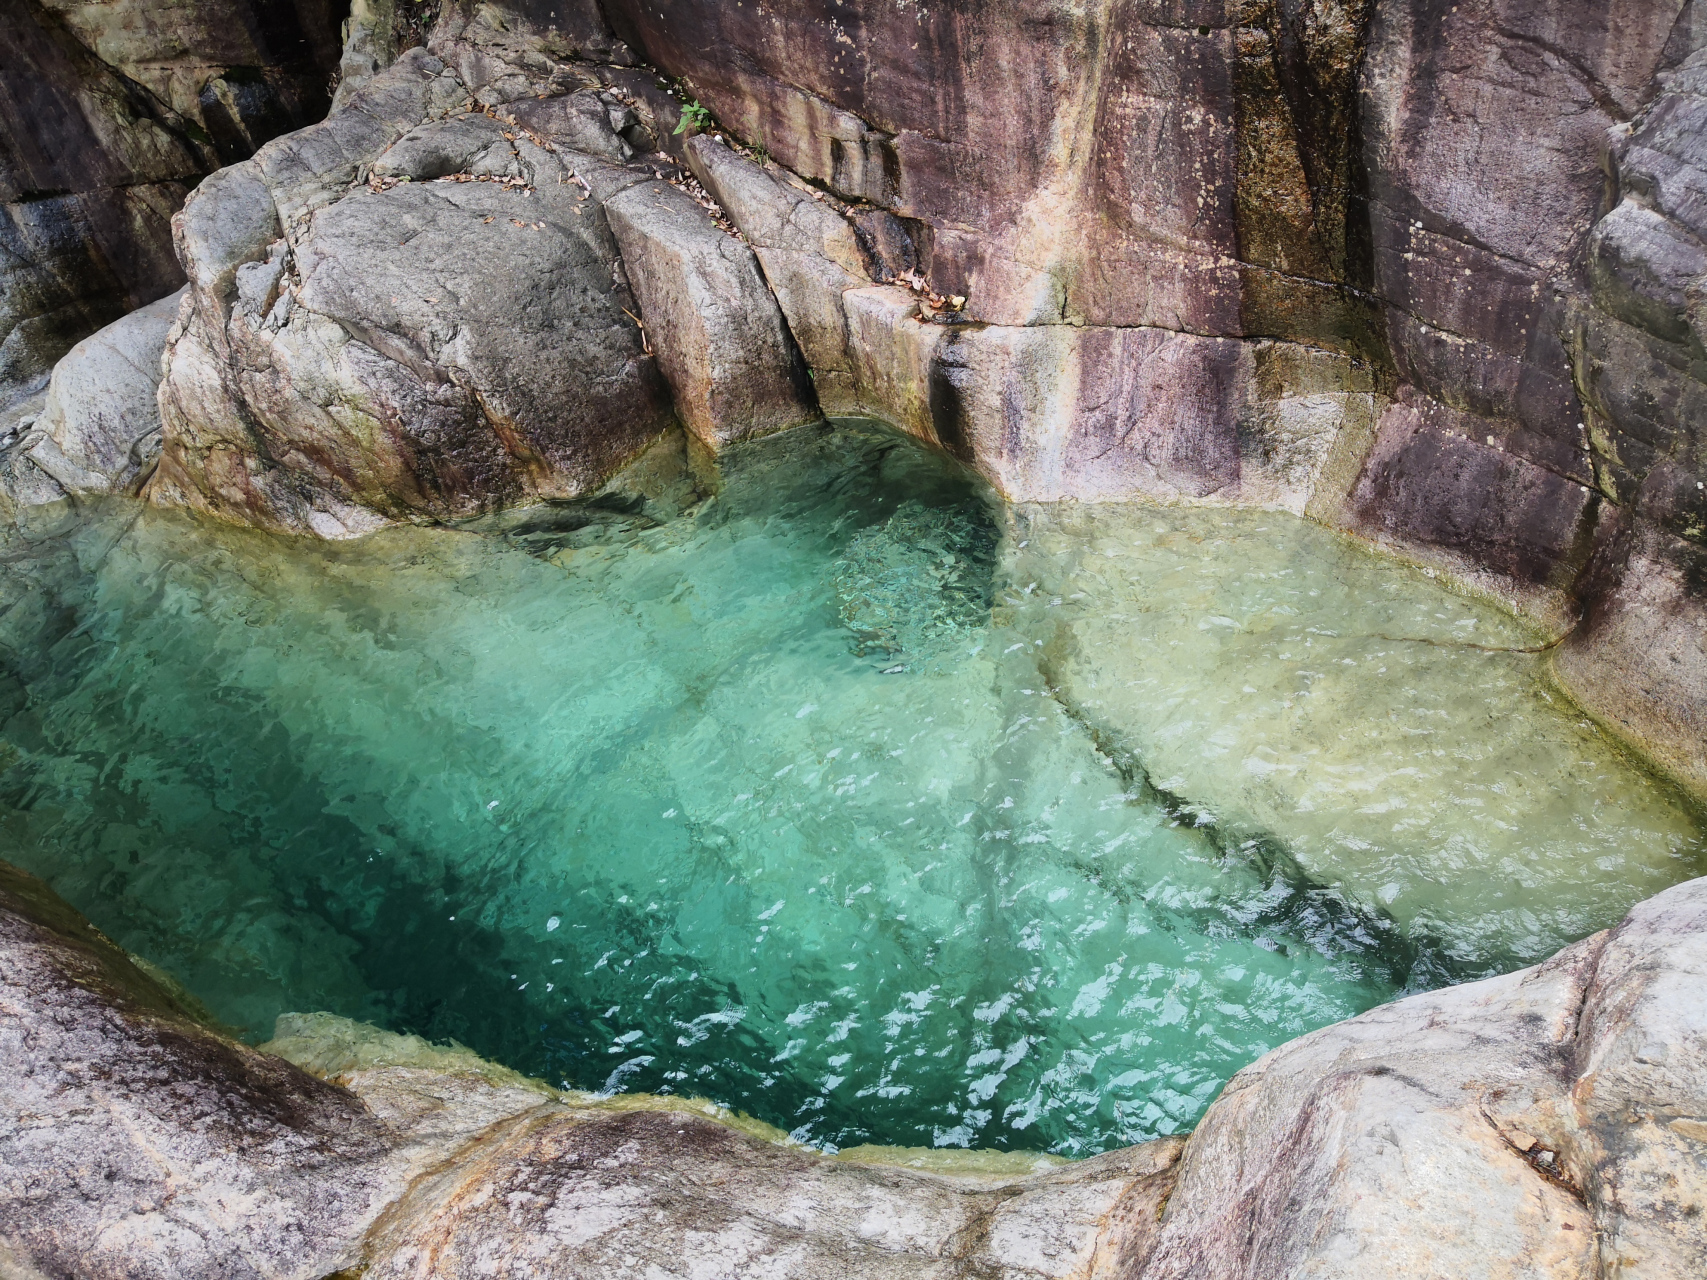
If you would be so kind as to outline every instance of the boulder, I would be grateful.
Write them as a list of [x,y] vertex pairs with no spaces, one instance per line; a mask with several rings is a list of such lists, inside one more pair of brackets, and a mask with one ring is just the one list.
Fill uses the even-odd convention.
[[170,347],[161,395],[166,447],[149,495],[270,528],[335,536],[363,531],[388,518],[452,518],[527,498],[575,496],[600,483],[668,426],[672,419],[664,383],[644,346],[610,226],[590,182],[607,197],[644,177],[509,129],[479,112],[456,111],[467,91],[439,60],[414,48],[323,124],[277,142],[199,190],[180,219],[179,241],[194,285],[194,306],[184,332]]
[[31,459],[69,494],[135,493],[148,478],[158,458],[161,426],[158,398],[161,358],[168,332],[177,319],[186,290],[180,290],[111,324],[77,345],[55,367],[43,412],[35,424],[42,437],[28,449]]
[[1695,880],[1642,903],[1616,928],[1568,948],[1543,965],[1508,976],[1405,999],[1275,1049],[1231,1080],[1189,1141],[1153,1252],[1136,1274],[1144,1278],[1439,1275],[1465,1278],[1635,1276],[1681,1280],[1707,1269],[1707,1239],[1700,1227],[1707,1191],[1707,1007],[1698,994],[1707,959],[1707,880]]
[[[277,530],[346,537],[394,519],[463,519],[515,502],[575,497],[597,487],[677,418],[710,446],[820,418],[808,373],[752,249],[715,222],[716,210],[681,172],[633,162],[636,144],[662,127],[654,104],[613,84],[564,92],[563,77],[591,75],[587,68],[517,54],[488,16],[447,18],[433,41],[449,60],[412,48],[350,95],[326,122],[277,141],[202,185],[177,221],[178,241],[194,291],[187,323],[171,343],[161,395],[166,443],[149,496]],[[511,76],[539,73],[530,94],[478,109]],[[487,79],[479,92],[453,68],[471,66]],[[507,52],[520,60],[505,73],[494,59]]]
[[605,201],[605,208],[658,360],[670,383],[680,420],[706,445],[715,449],[729,442],[819,420],[820,413],[797,348],[751,248],[711,223],[705,210],[685,192],[665,181],[637,184]]
[[790,183],[785,171],[757,163],[707,134],[690,140],[686,153],[697,177],[738,228],[761,262],[765,279],[780,306],[794,338],[819,383],[820,396],[828,402],[847,390],[857,356],[851,349],[844,293],[873,284],[860,240],[849,220],[823,202],[823,196]]

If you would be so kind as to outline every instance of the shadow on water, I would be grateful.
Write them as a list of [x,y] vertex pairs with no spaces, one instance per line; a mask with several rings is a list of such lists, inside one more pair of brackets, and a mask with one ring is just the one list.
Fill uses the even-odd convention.
[[120,944],[169,969],[229,1023],[265,1040],[278,1013],[313,1007],[468,1046],[527,1073],[574,1087],[704,1094],[823,1143],[937,1143],[1086,1153],[1190,1125],[1227,1074],[1276,1042],[1404,991],[1483,974],[1507,957],[1455,958],[1446,943],[1309,878],[1277,836],[1230,830],[1152,776],[1072,705],[1039,641],[994,620],[1004,517],[969,472],[884,429],[844,423],[734,447],[713,476],[665,468],[640,486],[489,518],[476,533],[405,529],[341,547],[289,544],[112,502],[34,543],[13,540],[0,567],[0,854],[42,875]]

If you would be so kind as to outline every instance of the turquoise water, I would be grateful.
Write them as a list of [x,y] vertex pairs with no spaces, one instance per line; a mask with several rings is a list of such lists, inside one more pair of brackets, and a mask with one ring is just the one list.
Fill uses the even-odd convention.
[[710,497],[661,455],[638,490],[469,530],[397,529],[344,545],[286,541],[118,503],[9,552],[0,575],[0,854],[42,874],[122,945],[172,971],[227,1022],[262,1040],[281,1011],[322,1009],[469,1045],[522,1070],[576,1087],[706,1095],[822,1144],[977,1146],[1082,1154],[1190,1127],[1229,1074],[1275,1044],[1415,987],[1508,969],[1613,921],[1635,900],[1702,869],[1702,838],[1690,812],[1547,692],[1533,638],[1496,611],[1288,516],[1132,508],[1001,510],[945,461],[885,431],[805,430],[735,451]]

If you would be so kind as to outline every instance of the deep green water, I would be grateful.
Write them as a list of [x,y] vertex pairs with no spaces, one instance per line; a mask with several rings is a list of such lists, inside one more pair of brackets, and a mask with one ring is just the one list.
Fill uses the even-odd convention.
[[1634,901],[1704,869],[1693,815],[1546,689],[1534,637],[1497,611],[1289,516],[1122,507],[1000,510],[936,456],[874,428],[797,432],[736,453],[714,499],[655,485],[651,499],[560,511],[492,533],[407,528],[336,546],[289,542],[120,504],[8,552],[0,583],[0,854],[42,874],[121,944],[172,971],[226,1021],[263,1040],[281,1011],[322,1009],[464,1043],[554,1083],[706,1095],[821,1143],[1004,1147],[1082,1154],[1190,1126],[1229,1074],[1276,1044],[1405,990],[1514,968],[1613,921]]

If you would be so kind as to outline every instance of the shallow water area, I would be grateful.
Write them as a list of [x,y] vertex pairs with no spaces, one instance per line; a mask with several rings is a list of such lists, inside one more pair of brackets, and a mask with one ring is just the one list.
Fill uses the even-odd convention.
[[715,496],[689,493],[682,478],[619,499],[493,520],[484,532],[402,527],[343,545],[287,541],[115,503],[55,536],[13,546],[0,575],[0,854],[43,875],[121,944],[173,972],[225,1020],[264,1040],[279,1012],[320,1008],[471,1047],[554,1084],[703,1095],[827,1146],[987,1147],[1081,1155],[1191,1126],[1228,1075],[1273,1045],[1419,985],[1508,968],[1614,921],[1633,901],[1701,870],[1702,838],[1689,809],[1553,696],[1526,633],[1495,610],[1289,516],[1129,508],[1004,511],[939,457],[882,429],[848,424],[774,438],[729,456]]

